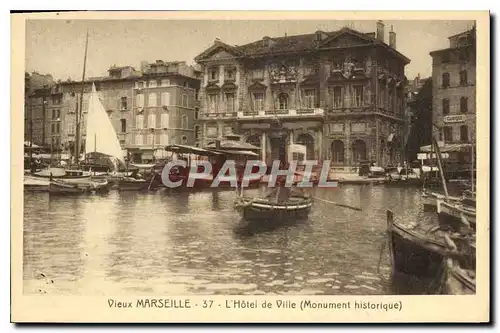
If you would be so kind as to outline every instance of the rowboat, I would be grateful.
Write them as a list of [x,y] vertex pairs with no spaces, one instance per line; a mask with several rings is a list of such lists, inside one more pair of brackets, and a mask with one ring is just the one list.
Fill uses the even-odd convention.
[[234,203],[234,207],[241,215],[246,220],[268,220],[281,221],[289,219],[303,219],[307,218],[313,204],[312,199],[298,194],[293,194],[286,200],[281,202],[269,197],[265,198],[237,197]]
[[29,174],[30,175],[25,175],[25,179],[27,177],[32,180],[36,180],[35,179],[48,181],[51,179],[49,178],[63,180],[70,183],[76,183],[90,181],[91,176],[92,176],[91,172],[81,170],[77,170],[58,168],[49,168],[38,172]]
[[94,193],[103,194],[109,192],[111,185],[107,180],[93,181],[76,183],[72,183],[62,180],[51,180],[49,186],[49,195],[61,195],[84,194]]

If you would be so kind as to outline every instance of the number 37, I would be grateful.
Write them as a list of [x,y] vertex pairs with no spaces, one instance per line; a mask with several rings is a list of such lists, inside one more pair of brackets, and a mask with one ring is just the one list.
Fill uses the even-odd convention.
[[203,300],[203,302],[202,307],[205,308],[211,308],[213,304],[213,301],[211,300]]

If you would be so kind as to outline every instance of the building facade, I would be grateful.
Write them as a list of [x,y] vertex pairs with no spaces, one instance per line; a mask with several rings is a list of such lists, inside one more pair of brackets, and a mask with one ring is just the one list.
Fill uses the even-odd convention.
[[420,151],[420,147],[430,145],[432,141],[431,142],[433,128],[432,121],[432,108],[433,100],[432,95],[433,91],[432,78],[420,78],[420,75],[414,79],[412,83],[408,85],[407,94],[407,106],[409,119],[408,124],[408,138],[406,148],[407,157],[408,161],[413,161],[417,159],[417,155]]
[[[462,33],[449,37],[449,48],[431,52],[433,67],[432,77],[433,85],[433,122],[438,131],[439,140],[448,143],[469,143],[474,141],[476,125],[476,49],[475,27]],[[468,155],[464,154],[463,159],[468,160]]]
[[246,141],[261,147],[261,158],[267,163],[286,156],[286,146],[291,143],[300,143],[307,147],[307,159],[329,159],[339,168],[355,166],[362,160],[372,160],[382,165],[396,162],[401,157],[405,103],[405,83],[404,69],[409,60],[395,49],[396,35],[394,31],[389,32],[389,44],[384,43],[384,24],[379,20],[376,33],[363,33],[347,28],[332,32],[318,31],[311,34],[273,38],[265,37],[261,40],[241,46],[231,46],[218,40],[195,59],[201,65],[203,76],[200,92],[201,108],[197,125],[198,137],[197,144],[203,146],[230,133],[241,134]]
[[[121,145],[128,153],[129,159],[136,162],[148,162],[163,156],[164,146],[172,142],[194,144],[194,123],[197,92],[199,88],[198,71],[182,62],[168,62],[158,61],[153,64],[142,62],[140,72],[129,66],[121,67],[112,66],[108,71],[109,75],[104,77],[86,79],[83,88],[83,99],[82,116],[80,123],[81,143],[80,152],[85,151],[86,117],[91,89],[94,83],[100,99],[111,120]],[[44,124],[47,135],[53,136],[56,143],[63,151],[73,154],[76,141],[76,113],[79,108],[82,86],[81,81],[67,81],[55,84],[43,97],[30,98],[29,102],[35,104],[36,114],[40,115],[37,123]],[[42,110],[43,100],[47,102]]]

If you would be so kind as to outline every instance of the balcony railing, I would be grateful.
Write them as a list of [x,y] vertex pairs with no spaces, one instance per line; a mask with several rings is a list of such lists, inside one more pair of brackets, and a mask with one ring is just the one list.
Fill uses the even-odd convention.
[[309,117],[313,116],[314,117],[323,116],[324,110],[320,108],[316,108],[314,109],[292,109],[282,110],[284,109],[276,110],[246,111],[242,112],[238,112],[238,119],[253,118],[263,118],[284,117],[295,117],[300,116],[305,117]]

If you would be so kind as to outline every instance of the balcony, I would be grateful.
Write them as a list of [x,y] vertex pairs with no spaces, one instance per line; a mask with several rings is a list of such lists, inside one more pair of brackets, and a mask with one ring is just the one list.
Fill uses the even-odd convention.
[[269,119],[277,117],[280,118],[288,118],[299,117],[303,118],[314,117],[323,117],[324,113],[324,110],[320,108],[316,108],[312,109],[287,109],[285,110],[281,109],[279,110],[253,111],[237,112],[237,119],[252,119],[256,118],[263,119]]

